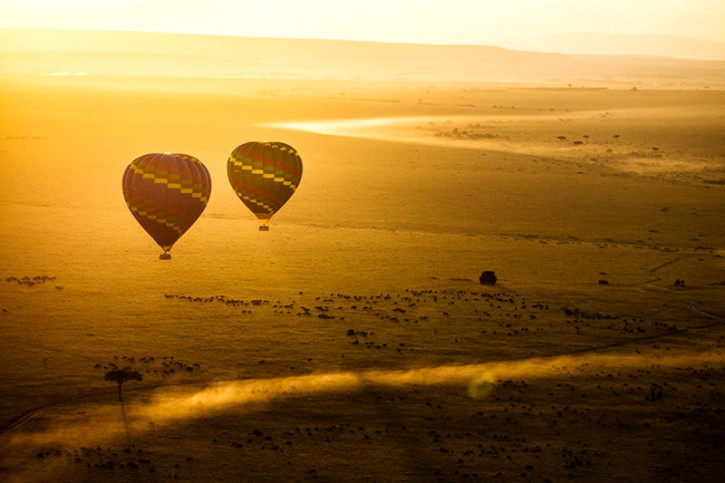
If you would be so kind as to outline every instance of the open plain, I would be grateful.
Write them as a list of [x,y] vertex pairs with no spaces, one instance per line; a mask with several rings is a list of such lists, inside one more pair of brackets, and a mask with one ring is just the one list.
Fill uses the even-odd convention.
[[[0,78],[2,114],[0,217],[0,478],[4,481],[241,481],[719,481],[723,472],[725,353],[725,96],[722,90],[691,85],[686,88],[577,87],[440,82],[16,75]],[[166,151],[196,155],[212,173],[212,194],[205,212],[173,248],[171,261],[157,259],[160,250],[129,213],[120,190],[123,170],[137,155]],[[237,145],[250,140],[281,140],[296,147],[305,163],[301,187],[262,233],[226,181],[226,158]],[[144,377],[124,384],[124,404],[103,374],[114,367],[131,367]],[[478,284],[482,270],[496,271],[496,286]]]

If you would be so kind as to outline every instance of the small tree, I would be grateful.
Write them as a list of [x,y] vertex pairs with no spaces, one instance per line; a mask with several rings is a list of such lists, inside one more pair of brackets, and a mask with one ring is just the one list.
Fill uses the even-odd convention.
[[129,368],[122,369],[114,369],[107,372],[104,376],[104,381],[115,381],[118,386],[118,397],[120,402],[123,402],[122,395],[122,387],[123,383],[130,380],[135,380],[140,381],[144,378],[139,372],[133,371]]

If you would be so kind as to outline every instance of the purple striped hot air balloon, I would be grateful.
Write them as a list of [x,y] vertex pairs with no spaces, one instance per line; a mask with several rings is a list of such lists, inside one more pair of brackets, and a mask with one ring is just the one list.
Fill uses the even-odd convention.
[[271,218],[289,199],[295,192],[300,183],[302,175],[302,161],[298,152],[291,146],[282,142],[258,142],[254,141],[243,144],[234,149],[228,159],[227,170],[230,183],[236,194],[261,223],[260,230],[264,231],[268,230],[268,223]]
[[208,170],[201,161],[190,155],[174,153],[149,153],[134,159],[126,169],[123,178],[123,193],[128,207],[138,222],[164,251],[160,258],[169,260],[171,247],[194,223],[206,207],[211,191],[211,180]]

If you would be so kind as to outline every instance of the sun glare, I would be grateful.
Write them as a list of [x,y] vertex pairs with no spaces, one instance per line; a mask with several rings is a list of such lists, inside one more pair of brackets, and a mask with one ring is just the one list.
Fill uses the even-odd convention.
[[131,3],[135,3],[137,0],[0,0],[0,6],[4,5],[19,9],[49,9],[58,10],[66,8],[91,7],[98,7],[111,6]]

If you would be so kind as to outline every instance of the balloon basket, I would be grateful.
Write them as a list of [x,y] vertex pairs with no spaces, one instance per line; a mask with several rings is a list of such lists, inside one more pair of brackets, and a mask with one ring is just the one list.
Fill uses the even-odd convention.
[[167,252],[160,254],[159,257],[160,260],[170,260],[171,258],[171,254]]
[[270,229],[268,225],[262,225],[260,226],[259,227],[259,231],[269,231],[269,229]]

